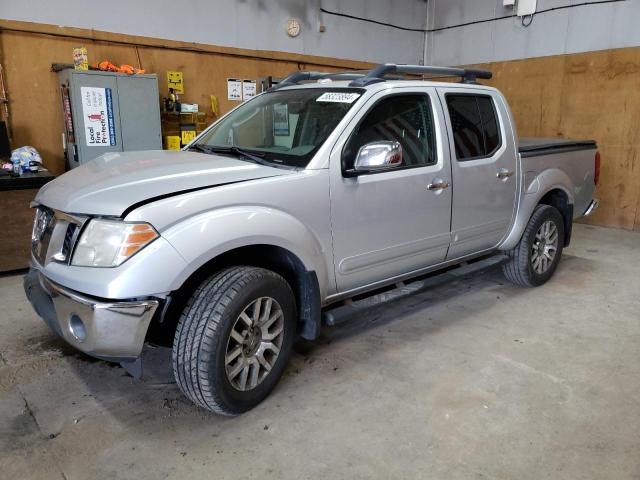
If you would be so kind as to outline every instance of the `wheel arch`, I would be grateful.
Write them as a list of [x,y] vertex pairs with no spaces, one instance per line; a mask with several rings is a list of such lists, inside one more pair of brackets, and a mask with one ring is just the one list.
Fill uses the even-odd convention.
[[152,322],[147,333],[147,339],[163,345],[170,345],[181,313],[196,288],[207,278],[226,267],[243,265],[264,268],[275,272],[283,277],[293,290],[298,310],[298,333],[304,338],[310,340],[315,339],[319,333],[321,317],[321,296],[318,278],[315,271],[307,269],[302,260],[295,254],[282,246],[271,244],[252,244],[233,248],[215,256],[198,267],[170,294],[163,310]]
[[514,224],[505,239],[498,248],[501,250],[510,250],[516,246],[520,240],[526,227],[536,207],[541,204],[549,205],[558,209],[563,219],[563,224],[565,231],[565,236],[564,247],[568,246],[570,242],[573,222],[573,197],[570,189],[567,185],[568,178],[564,172],[560,172],[562,174],[558,179],[558,175],[553,175],[555,180],[563,180],[551,183],[544,187],[544,175],[539,175],[531,184],[534,188],[530,187],[522,196]]
[[538,202],[537,205],[543,204],[551,206],[557,209],[560,213],[563,219],[564,233],[564,247],[569,246],[571,238],[573,219],[573,203],[569,203],[569,197],[566,191],[562,188],[553,188],[543,195]]

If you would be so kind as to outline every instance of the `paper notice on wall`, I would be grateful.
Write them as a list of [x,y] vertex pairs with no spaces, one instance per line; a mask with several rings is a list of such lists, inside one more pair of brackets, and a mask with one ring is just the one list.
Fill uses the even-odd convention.
[[86,146],[101,146],[103,147],[116,145],[116,139],[112,97],[112,93],[111,88],[81,87],[82,107],[86,141]]
[[242,84],[243,88],[242,87],[243,100],[246,101],[256,96],[257,88],[257,82],[254,80],[243,80]]
[[234,79],[227,79],[228,100],[235,101],[242,101],[242,80]]

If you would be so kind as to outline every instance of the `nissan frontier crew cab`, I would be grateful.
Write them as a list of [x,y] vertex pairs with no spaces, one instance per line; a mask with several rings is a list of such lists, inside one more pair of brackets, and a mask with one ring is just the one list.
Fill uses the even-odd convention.
[[[589,214],[598,205],[593,197],[600,161],[595,141],[519,140],[507,102],[497,89],[475,83],[477,78],[491,78],[490,71],[384,64],[366,72],[334,74],[298,72],[222,117],[180,152],[154,151],[107,153],[47,184],[38,192],[32,242],[32,267],[24,281],[26,294],[39,316],[68,343],[91,356],[121,363],[132,375],[141,375],[140,355],[145,341],[169,339],[176,382],[187,397],[202,407],[223,414],[240,414],[266,398],[284,371],[296,335],[313,340],[318,334],[323,320],[347,300],[491,254],[504,256],[503,272],[510,281],[527,288],[544,284],[553,274],[570,239],[573,219]],[[421,75],[460,76],[460,84],[419,80]]]

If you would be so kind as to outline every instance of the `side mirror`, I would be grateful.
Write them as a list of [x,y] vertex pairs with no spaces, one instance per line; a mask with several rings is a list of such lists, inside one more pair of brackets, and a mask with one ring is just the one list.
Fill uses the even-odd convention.
[[354,167],[354,172],[371,172],[389,170],[401,166],[403,158],[402,148],[399,142],[393,141],[377,141],[365,145],[360,148],[356,156]]

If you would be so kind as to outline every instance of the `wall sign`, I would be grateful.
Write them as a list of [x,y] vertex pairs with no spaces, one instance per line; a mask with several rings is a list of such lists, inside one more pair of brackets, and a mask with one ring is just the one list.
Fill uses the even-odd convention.
[[113,112],[112,93],[111,88],[81,87],[82,107],[86,141],[86,146],[112,146],[116,145],[116,138]]
[[167,81],[168,89],[173,89],[175,93],[180,94],[184,94],[184,90],[183,73],[179,71],[167,71]]
[[233,101],[242,101],[242,80],[236,79],[227,79],[228,100]]
[[181,133],[181,139],[182,145],[186,145],[196,138],[196,130],[182,130]]
[[254,80],[243,80],[242,85],[242,95],[244,101],[248,100],[256,96],[257,88],[257,82]]
[[88,53],[86,47],[77,47],[73,49],[74,69],[77,70],[88,70]]

